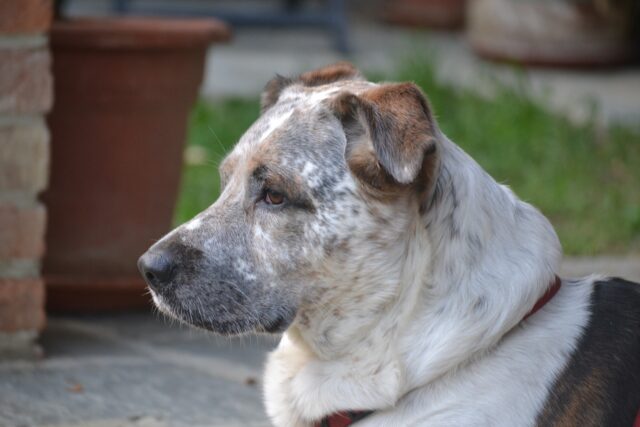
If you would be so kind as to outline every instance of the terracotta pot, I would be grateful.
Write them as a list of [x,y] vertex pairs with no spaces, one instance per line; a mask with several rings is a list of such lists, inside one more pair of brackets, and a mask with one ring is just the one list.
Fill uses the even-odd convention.
[[586,67],[616,65],[634,60],[637,53],[631,34],[632,15],[626,14],[622,19],[614,14],[608,14],[597,8],[598,2],[581,2],[566,0],[545,1],[497,0],[472,0],[469,5],[467,17],[469,41],[476,53],[485,58],[530,65],[573,67]]
[[50,35],[55,83],[55,105],[48,119],[51,135],[51,173],[49,189],[42,197],[48,209],[47,253],[42,264],[47,287],[48,308],[55,311],[63,310],[86,311],[140,307],[148,303],[143,282],[136,268],[137,257],[152,243],[170,229],[179,185],[188,114],[195,101],[202,78],[206,50],[210,43],[229,39],[229,31],[225,25],[215,20],[83,19],[55,23]]
[[453,29],[462,27],[464,22],[466,0],[389,0],[386,4],[384,11],[386,21],[395,24],[409,26],[438,28],[443,29]]

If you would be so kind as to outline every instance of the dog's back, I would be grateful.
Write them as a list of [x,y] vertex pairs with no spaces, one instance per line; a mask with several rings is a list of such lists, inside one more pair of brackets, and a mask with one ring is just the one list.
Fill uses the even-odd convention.
[[549,394],[545,407],[538,418],[537,426],[612,426],[631,427],[640,407],[640,284],[617,278],[595,282],[591,299],[591,316],[582,336],[564,371],[557,379]]

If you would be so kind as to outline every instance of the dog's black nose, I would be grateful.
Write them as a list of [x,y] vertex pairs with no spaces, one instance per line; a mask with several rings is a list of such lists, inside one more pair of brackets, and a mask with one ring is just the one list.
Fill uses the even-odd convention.
[[154,288],[160,288],[169,284],[173,278],[175,273],[175,267],[172,261],[171,255],[163,251],[154,252],[148,251],[139,258],[138,263],[138,267],[148,285]]

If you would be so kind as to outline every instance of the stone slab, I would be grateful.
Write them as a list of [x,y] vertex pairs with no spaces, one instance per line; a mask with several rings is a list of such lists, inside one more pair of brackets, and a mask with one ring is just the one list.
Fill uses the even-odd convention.
[[121,365],[107,359],[100,363],[84,363],[79,359],[74,366],[49,368],[36,366],[26,369],[0,370],[0,424],[7,427],[56,425],[77,426],[103,422],[115,422],[132,423],[142,419],[152,419],[176,427],[248,425],[267,425],[263,413],[259,390],[251,386],[239,384],[204,375],[199,371],[157,362],[140,357],[128,360]]
[[201,427],[268,426],[261,399],[260,374],[265,353],[270,347],[251,339],[240,350],[235,340],[212,339],[209,334],[171,325],[154,315],[145,313],[104,316],[83,316],[51,317],[39,341],[44,353],[42,360],[0,360],[0,427],[30,426],[47,427],[77,426],[90,427],[141,426]]

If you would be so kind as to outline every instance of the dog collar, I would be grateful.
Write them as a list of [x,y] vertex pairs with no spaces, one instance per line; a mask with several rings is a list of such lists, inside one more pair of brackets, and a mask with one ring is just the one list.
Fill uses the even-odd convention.
[[524,316],[523,320],[526,320],[537,312],[543,307],[556,295],[559,290],[561,286],[561,279],[557,276],[555,276],[554,282],[548,289],[545,293],[536,303],[530,311]]
[[363,419],[375,411],[345,411],[332,414],[326,417],[319,422],[314,425],[314,427],[346,427],[358,421]]
[[[314,427],[347,427],[358,421],[359,421],[372,414],[375,411],[344,411],[331,414],[315,424]],[[561,286],[561,279],[557,276],[555,276],[554,281],[545,293],[536,303],[530,311],[524,316],[523,320],[525,320],[533,315],[548,303],[557,293]],[[634,424],[634,427],[640,427],[640,411],[638,415],[637,425]]]

